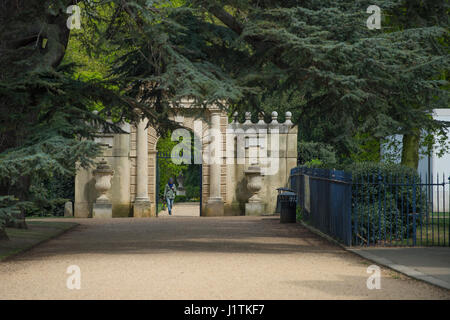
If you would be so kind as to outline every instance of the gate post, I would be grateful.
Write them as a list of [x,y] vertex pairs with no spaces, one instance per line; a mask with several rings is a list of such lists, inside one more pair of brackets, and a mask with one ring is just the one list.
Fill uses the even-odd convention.
[[137,124],[137,143],[136,147],[137,149],[136,153],[137,159],[136,177],[137,181],[136,192],[136,197],[133,206],[133,217],[149,217],[152,215],[151,204],[150,200],[148,196],[148,144],[147,137],[148,139],[147,121],[141,119]]
[[[221,164],[214,161],[209,165],[210,170],[209,181],[210,194],[209,198],[207,202],[205,216],[224,216],[224,202],[221,196],[221,190],[220,186],[221,182]],[[220,129],[221,109],[211,110],[211,129],[216,135],[221,133]],[[218,152],[217,148],[222,148],[222,143],[216,145],[216,149],[214,150],[216,158]],[[218,159],[220,163],[223,159]],[[218,139],[217,135],[214,139]]]

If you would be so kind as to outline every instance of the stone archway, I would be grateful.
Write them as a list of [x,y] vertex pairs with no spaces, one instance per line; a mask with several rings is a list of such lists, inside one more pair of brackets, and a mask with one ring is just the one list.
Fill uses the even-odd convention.
[[[157,142],[159,137],[154,127],[145,128],[146,124],[145,120],[131,128],[131,151],[132,157],[131,176],[131,200],[133,204],[133,217],[145,217],[156,216],[156,172]],[[225,137],[228,121],[228,117],[226,112],[218,108],[212,107],[206,109],[200,108],[194,108],[187,102],[180,108],[174,109],[169,118],[200,137],[202,154],[206,152],[207,138],[207,133],[210,128],[218,129]],[[224,200],[227,194],[225,173],[226,165],[224,162],[222,165],[202,165],[202,197],[201,210],[204,216],[224,216]],[[201,132],[197,132],[199,128],[196,128],[196,122],[201,124]],[[147,194],[147,198],[140,196],[139,195]],[[148,181],[145,185],[144,181]]]
[[[156,162],[155,169],[156,173],[155,184],[156,191],[154,197],[152,197],[152,186],[149,185],[149,193],[152,201],[156,202],[157,215],[168,216],[168,212],[162,204],[166,202],[162,196],[168,178],[172,177],[176,180],[177,190],[177,196],[175,200],[173,214],[176,216],[185,216],[196,217],[203,216],[202,208],[203,168],[203,162],[199,159],[202,153],[201,145],[202,137],[200,137],[192,131],[192,125],[184,125],[185,121],[182,118],[179,122],[179,128],[164,137],[165,141],[170,140],[176,145],[176,149],[167,149],[167,145],[159,145],[163,137],[156,137],[156,151],[149,150],[149,157],[156,157]],[[185,160],[177,166],[178,162],[171,164],[174,159],[178,161]],[[186,158],[182,157],[180,153],[180,147],[183,147],[183,154]],[[187,144],[185,140],[189,135],[189,139]],[[180,135],[183,141],[180,146]],[[185,146],[189,144],[189,151]],[[153,176],[153,171],[148,174]],[[183,171],[177,171],[183,167]],[[170,172],[165,171],[168,168]],[[183,130],[180,133],[179,129]],[[150,181],[154,179],[150,178]]]
[[[210,153],[208,147],[211,142],[210,132],[214,129],[223,137],[220,148],[225,150],[220,164],[202,162],[202,216],[242,215],[251,213],[245,211],[245,205],[252,194],[248,187],[248,169],[254,159],[250,154],[252,149],[263,150],[269,152],[272,144],[270,136],[261,136],[260,131],[276,129],[279,146],[275,156],[270,153],[269,166],[274,159],[277,164],[276,173],[262,174],[262,184],[259,194],[262,200],[260,214],[271,214],[275,212],[276,194],[275,189],[279,187],[287,187],[290,169],[296,166],[297,158],[297,129],[290,120],[291,114],[287,111],[285,123],[278,123],[278,113],[272,112],[272,122],[266,124],[262,118],[256,123],[251,122],[251,113],[246,113],[244,124],[238,121],[237,116],[230,122],[226,112],[214,106],[206,108],[196,108],[186,101],[181,107],[173,109],[170,118],[200,137],[203,156]],[[144,120],[136,124],[124,124],[122,129],[128,134],[111,134],[99,133],[96,140],[106,146],[103,157],[115,171],[108,196],[112,203],[112,217],[149,217],[156,216],[156,164],[158,135],[154,127],[146,128],[148,122]],[[75,181],[75,208],[74,212],[76,217],[92,217],[92,209],[97,197],[97,193],[94,187],[95,183],[92,169],[78,169]],[[228,162],[229,155],[227,150],[229,142],[235,150],[242,148],[244,162]],[[235,132],[243,132],[237,140]],[[238,144],[245,139],[245,147]],[[200,124],[200,133],[196,125]],[[235,157],[234,152],[231,158]]]

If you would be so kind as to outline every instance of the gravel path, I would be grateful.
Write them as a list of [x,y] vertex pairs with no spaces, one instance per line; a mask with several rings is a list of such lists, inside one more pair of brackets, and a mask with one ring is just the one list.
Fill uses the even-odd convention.
[[[200,215],[200,206],[199,202],[184,202],[180,203],[175,203],[172,209],[172,214],[173,216],[194,217],[199,217]],[[167,207],[164,211],[159,212],[158,216],[161,217],[169,216]]]
[[[82,225],[65,234],[11,260],[0,263],[0,298],[5,299],[450,299],[450,292],[403,276],[383,268],[380,290],[368,290],[366,286],[368,262],[325,241],[298,225],[281,225],[275,217],[236,217],[216,218],[178,217],[174,216],[149,219],[120,219],[104,220],[82,219],[73,220]],[[69,290],[66,286],[66,268],[71,265],[78,265],[81,269],[81,290]]]

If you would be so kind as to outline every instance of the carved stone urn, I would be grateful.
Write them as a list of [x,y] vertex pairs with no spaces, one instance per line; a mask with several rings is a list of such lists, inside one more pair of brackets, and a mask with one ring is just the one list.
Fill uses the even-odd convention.
[[247,177],[247,188],[252,194],[252,196],[248,199],[249,203],[261,202],[261,198],[259,196],[259,191],[261,190],[262,186],[262,179],[261,170],[259,166],[250,166],[246,171],[245,169],[245,174]]
[[114,171],[104,158],[98,163],[96,170],[93,171],[94,176],[96,181],[95,188],[101,195],[97,198],[96,203],[111,203],[106,194],[110,190],[111,186],[111,179],[114,174]]

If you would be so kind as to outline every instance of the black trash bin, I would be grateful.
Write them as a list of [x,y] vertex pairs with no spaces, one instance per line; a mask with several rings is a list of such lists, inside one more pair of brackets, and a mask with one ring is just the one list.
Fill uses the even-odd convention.
[[285,192],[279,195],[280,207],[280,223],[296,223],[296,213],[297,199],[297,195],[293,192]]
[[278,193],[277,195],[277,199],[275,213],[280,213],[281,211],[280,195],[285,192],[292,192],[294,191],[288,188],[281,187],[276,189]]

